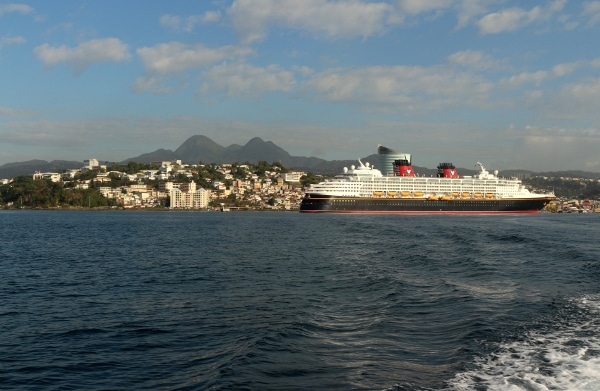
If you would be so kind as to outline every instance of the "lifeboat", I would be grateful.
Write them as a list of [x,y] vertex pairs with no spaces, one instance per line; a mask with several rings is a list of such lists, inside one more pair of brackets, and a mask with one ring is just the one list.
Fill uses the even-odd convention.
[[389,191],[388,190],[387,195],[391,197],[395,197],[396,195],[396,191]]
[[428,198],[428,200],[437,200],[441,197],[439,197],[435,194],[431,194]]
[[459,193],[457,192],[452,192],[452,197],[457,198],[459,197]]
[[477,192],[475,193],[474,194],[474,198],[481,198],[483,197],[482,193],[478,192]]
[[377,197],[381,197],[383,194],[383,192],[381,191],[375,191],[374,190],[373,195]]
[[403,197],[407,197],[410,196],[410,192],[408,191],[403,191],[399,194]]
[[467,198],[470,197],[471,194],[468,192],[463,192],[462,195],[463,198]]
[[413,193],[414,197],[421,197],[423,196],[423,192],[419,191]]
[[493,193],[486,193],[485,196],[487,198],[493,198]]
[[439,199],[444,200],[450,200],[453,198],[450,195],[446,194],[444,195]]

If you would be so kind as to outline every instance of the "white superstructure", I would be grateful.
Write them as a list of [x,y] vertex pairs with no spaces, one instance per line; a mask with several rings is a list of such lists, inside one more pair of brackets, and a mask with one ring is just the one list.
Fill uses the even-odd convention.
[[478,175],[455,178],[407,176],[383,176],[380,170],[358,160],[359,166],[352,166],[348,170],[345,166],[343,173],[332,179],[311,186],[307,193],[326,196],[363,198],[363,197],[453,199],[462,198],[513,199],[527,199],[548,197],[548,194],[535,194],[525,188],[520,180],[513,178],[500,178],[497,171],[489,173],[481,163],[477,163],[480,169]]

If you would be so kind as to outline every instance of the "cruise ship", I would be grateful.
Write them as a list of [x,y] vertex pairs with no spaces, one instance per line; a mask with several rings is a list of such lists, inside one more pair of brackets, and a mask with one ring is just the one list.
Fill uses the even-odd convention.
[[451,163],[439,163],[437,177],[428,177],[416,175],[409,160],[405,159],[394,160],[392,174],[386,175],[368,163],[362,163],[359,158],[357,166],[344,167],[343,173],[333,178],[311,186],[306,192],[300,206],[300,212],[311,213],[350,213],[411,214],[492,214],[515,213],[536,214],[555,198],[554,194],[541,194],[530,192],[518,178],[500,178],[497,171],[491,173],[478,161],[479,173],[472,176],[460,176],[455,166]]

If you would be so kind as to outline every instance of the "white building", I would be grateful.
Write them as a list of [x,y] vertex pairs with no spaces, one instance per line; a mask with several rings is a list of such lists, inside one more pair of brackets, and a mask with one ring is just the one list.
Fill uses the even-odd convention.
[[98,190],[102,195],[103,196],[107,198],[113,198],[111,197],[114,191],[115,190],[108,186],[102,186],[98,188]]
[[140,192],[140,193],[149,191],[148,190],[148,186],[144,184],[133,184],[129,186],[129,191],[127,192]]
[[98,171],[104,171],[104,173],[107,169],[107,165],[101,165],[97,159],[93,158],[89,159],[84,160],[84,165],[81,169],[81,172]]
[[74,169],[70,170],[68,170],[61,175],[62,179],[65,180],[70,180],[74,179],[76,175],[80,172],[80,170]]
[[286,182],[293,182],[297,183],[300,182],[301,177],[305,175],[305,173],[303,172],[287,172],[289,173],[285,173],[281,174],[281,178]]
[[158,190],[162,192],[169,192],[175,187],[173,182],[160,182],[158,185]]
[[59,182],[61,179],[61,174],[57,173],[42,173],[38,171],[36,171],[33,175],[33,180],[49,179],[53,182]]
[[84,160],[84,167],[85,167],[91,170],[100,166],[100,165],[98,160],[94,158],[92,158]]
[[196,190],[196,185],[194,181],[189,183],[184,183],[180,184],[179,188],[172,187],[170,191],[170,209],[177,209],[182,208],[187,209],[207,209],[210,198],[210,192],[202,188]]
[[393,175],[393,164],[395,160],[406,160],[411,164],[411,155],[409,154],[398,152],[394,150],[381,145],[378,145],[378,161],[379,169],[383,175]]

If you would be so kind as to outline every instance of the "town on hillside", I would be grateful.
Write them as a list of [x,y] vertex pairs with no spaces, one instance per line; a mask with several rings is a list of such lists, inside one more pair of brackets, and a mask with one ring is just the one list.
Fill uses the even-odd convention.
[[[203,164],[193,165],[183,164],[180,160],[155,162],[144,164],[130,162],[126,165],[113,164],[109,167],[95,159],[87,159],[81,168],[59,172],[34,172],[31,177],[20,177],[2,180],[0,190],[0,202],[5,207],[39,207],[44,208],[77,207],[150,208],[213,210],[298,210],[309,177],[306,173],[287,170],[281,164],[261,162],[257,164]],[[313,183],[319,180],[313,175]]]
[[[52,172],[36,172],[29,176],[0,179],[0,208],[113,208],[130,209],[155,208],[228,211],[233,210],[268,210],[297,211],[305,191],[310,184],[320,182],[324,177],[305,172],[288,170],[279,163],[260,161],[256,164],[249,163],[197,164],[184,164],[181,160],[153,162],[146,164],[137,163],[132,161],[126,164],[113,163],[109,166],[93,158],[84,161],[82,168]],[[581,213],[600,212],[600,197],[576,198],[566,189],[560,188],[564,195],[557,194],[557,199],[545,207],[544,212],[567,213]],[[594,189],[600,187],[600,181],[569,178],[536,178],[522,179],[529,187],[547,190],[552,187],[567,183],[569,189]]]

